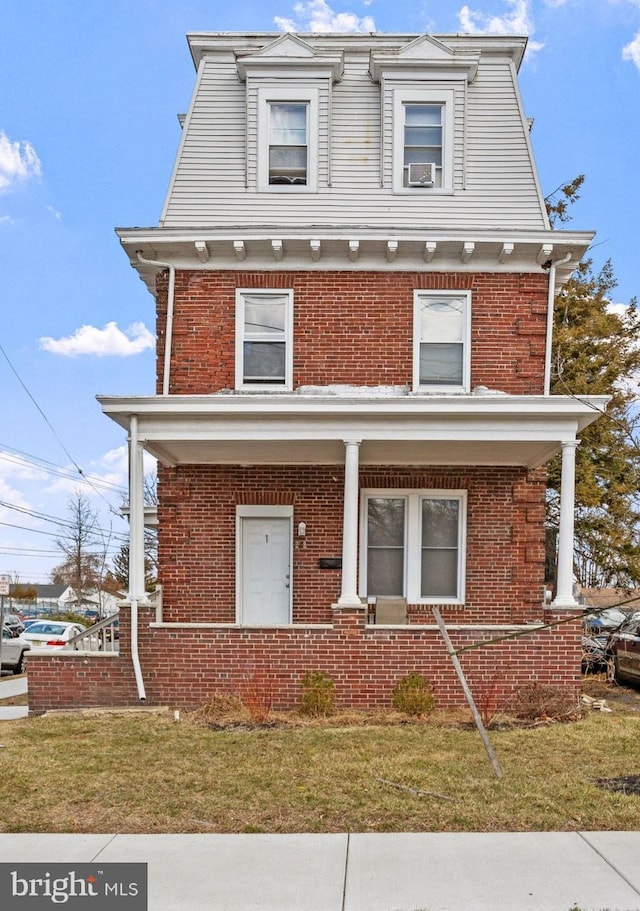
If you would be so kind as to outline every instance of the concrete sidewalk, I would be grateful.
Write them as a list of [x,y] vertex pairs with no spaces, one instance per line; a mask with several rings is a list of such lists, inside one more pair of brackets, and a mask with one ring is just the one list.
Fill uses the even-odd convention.
[[441,833],[282,835],[90,835],[0,834],[0,863],[43,862],[87,863],[142,862],[148,863],[149,911],[376,911],[566,911],[577,906],[583,911],[640,911],[640,832],[584,832],[578,833]]
[[2,700],[8,699],[16,696],[26,694],[28,690],[28,683],[26,675],[15,676],[7,674],[8,675],[0,675],[0,720],[11,720],[17,718],[28,716],[28,706],[10,706],[4,705]]

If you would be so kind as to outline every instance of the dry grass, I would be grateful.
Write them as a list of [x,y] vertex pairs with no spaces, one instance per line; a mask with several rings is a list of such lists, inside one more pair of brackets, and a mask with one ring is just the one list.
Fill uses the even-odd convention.
[[0,832],[236,832],[443,831],[636,829],[640,798],[599,790],[593,779],[630,775],[640,769],[640,714],[622,710],[609,714],[590,713],[578,722],[522,728],[504,726],[490,734],[505,775],[495,779],[477,732],[466,724],[468,714],[435,712],[428,720],[410,722],[396,713],[337,715],[326,721],[273,713],[264,727],[252,725],[237,703],[222,699],[174,722],[173,712],[151,713],[53,715],[0,722]]

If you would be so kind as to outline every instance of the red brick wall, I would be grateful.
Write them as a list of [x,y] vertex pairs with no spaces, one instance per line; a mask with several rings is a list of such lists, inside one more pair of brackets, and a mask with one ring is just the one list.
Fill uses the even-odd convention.
[[[543,385],[548,278],[546,274],[473,273],[385,272],[251,272],[195,270],[176,273],[170,393],[177,394],[206,394],[235,386],[235,288],[277,288],[294,290],[294,386],[337,384],[412,384],[413,291],[417,289],[471,290],[472,294],[472,387],[481,385],[515,394],[542,394]],[[166,314],[166,276],[158,278],[158,392],[162,387]]]
[[[293,550],[293,622],[331,622],[331,605],[340,594],[340,570],[319,570],[318,558],[342,556],[343,470],[342,466],[185,466],[174,469],[159,468],[159,552],[165,621],[235,622],[236,504],[286,504],[294,507],[294,525],[303,520],[307,527],[304,549]],[[443,606],[444,614],[453,622],[524,622],[540,618],[544,577],[544,473],[515,468],[361,468],[360,488],[462,489],[468,491],[466,597],[463,607]],[[431,614],[429,607],[414,605],[409,608],[414,623]]]
[[[140,657],[148,704],[195,708],[216,693],[238,694],[248,679],[255,678],[272,694],[275,708],[286,709],[299,705],[302,677],[309,671],[322,670],[334,679],[339,705],[365,709],[391,705],[393,685],[405,675],[416,670],[431,681],[440,706],[464,705],[464,696],[437,629],[378,629],[364,626],[364,613],[351,610],[335,611],[333,626],[268,629],[153,627],[154,611],[140,608]],[[577,690],[579,685],[580,650],[580,618],[559,626],[463,653],[460,659],[478,703],[495,685],[500,699],[508,703],[519,686],[533,681]],[[28,663],[30,711],[38,714],[48,709],[103,705],[136,705],[138,701],[130,655],[126,652],[128,612],[123,610],[121,616],[123,654],[119,657],[68,655],[33,656]],[[469,629],[449,631],[456,648],[500,637],[506,631]],[[549,610],[544,618],[548,622],[558,618]]]

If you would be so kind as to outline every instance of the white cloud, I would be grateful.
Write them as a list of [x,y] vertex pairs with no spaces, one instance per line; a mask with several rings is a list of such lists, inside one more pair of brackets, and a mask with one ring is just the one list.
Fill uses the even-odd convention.
[[640,31],[632,41],[623,48],[622,55],[623,60],[628,60],[632,62],[640,73]]
[[0,193],[10,191],[17,185],[32,178],[41,176],[41,165],[38,157],[32,145],[25,141],[11,141],[4,132],[0,130]]
[[[104,475],[105,479],[109,476],[113,483],[126,487],[128,483],[128,473],[129,469],[128,462],[129,458],[128,445],[124,445],[108,451],[101,458],[98,464],[102,472],[110,472],[110,475]],[[143,451],[143,473],[148,476],[157,472],[157,460],[147,452]]]
[[116,322],[109,322],[102,329],[88,325],[82,326],[71,335],[58,339],[47,337],[40,338],[39,345],[42,350],[68,357],[84,355],[127,357],[138,354],[155,346],[155,338],[142,322],[133,323],[125,332],[119,329]]
[[325,0],[307,0],[307,2],[296,3],[293,8],[296,19],[274,17],[274,21],[279,30],[287,32],[305,31],[316,33],[330,32],[337,33],[364,33],[376,31],[375,20],[370,16],[360,17],[356,14],[351,12],[335,12]]
[[[534,33],[534,25],[530,15],[530,0],[504,0],[510,8],[503,16],[494,16],[488,15],[464,5],[457,14],[463,32],[474,34],[509,35],[530,36]],[[528,56],[542,49],[544,45],[529,38],[527,49]]]

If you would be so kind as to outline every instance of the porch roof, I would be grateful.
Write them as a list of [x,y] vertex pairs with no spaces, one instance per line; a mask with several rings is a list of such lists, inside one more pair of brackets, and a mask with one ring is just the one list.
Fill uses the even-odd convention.
[[195,396],[97,397],[105,413],[128,432],[135,417],[137,440],[164,465],[197,464],[343,464],[345,456],[344,441],[360,441],[360,465],[517,465],[534,468],[543,464],[600,415],[608,403],[606,396],[512,396],[499,394],[423,396],[413,395],[308,395],[293,393],[221,393]]

